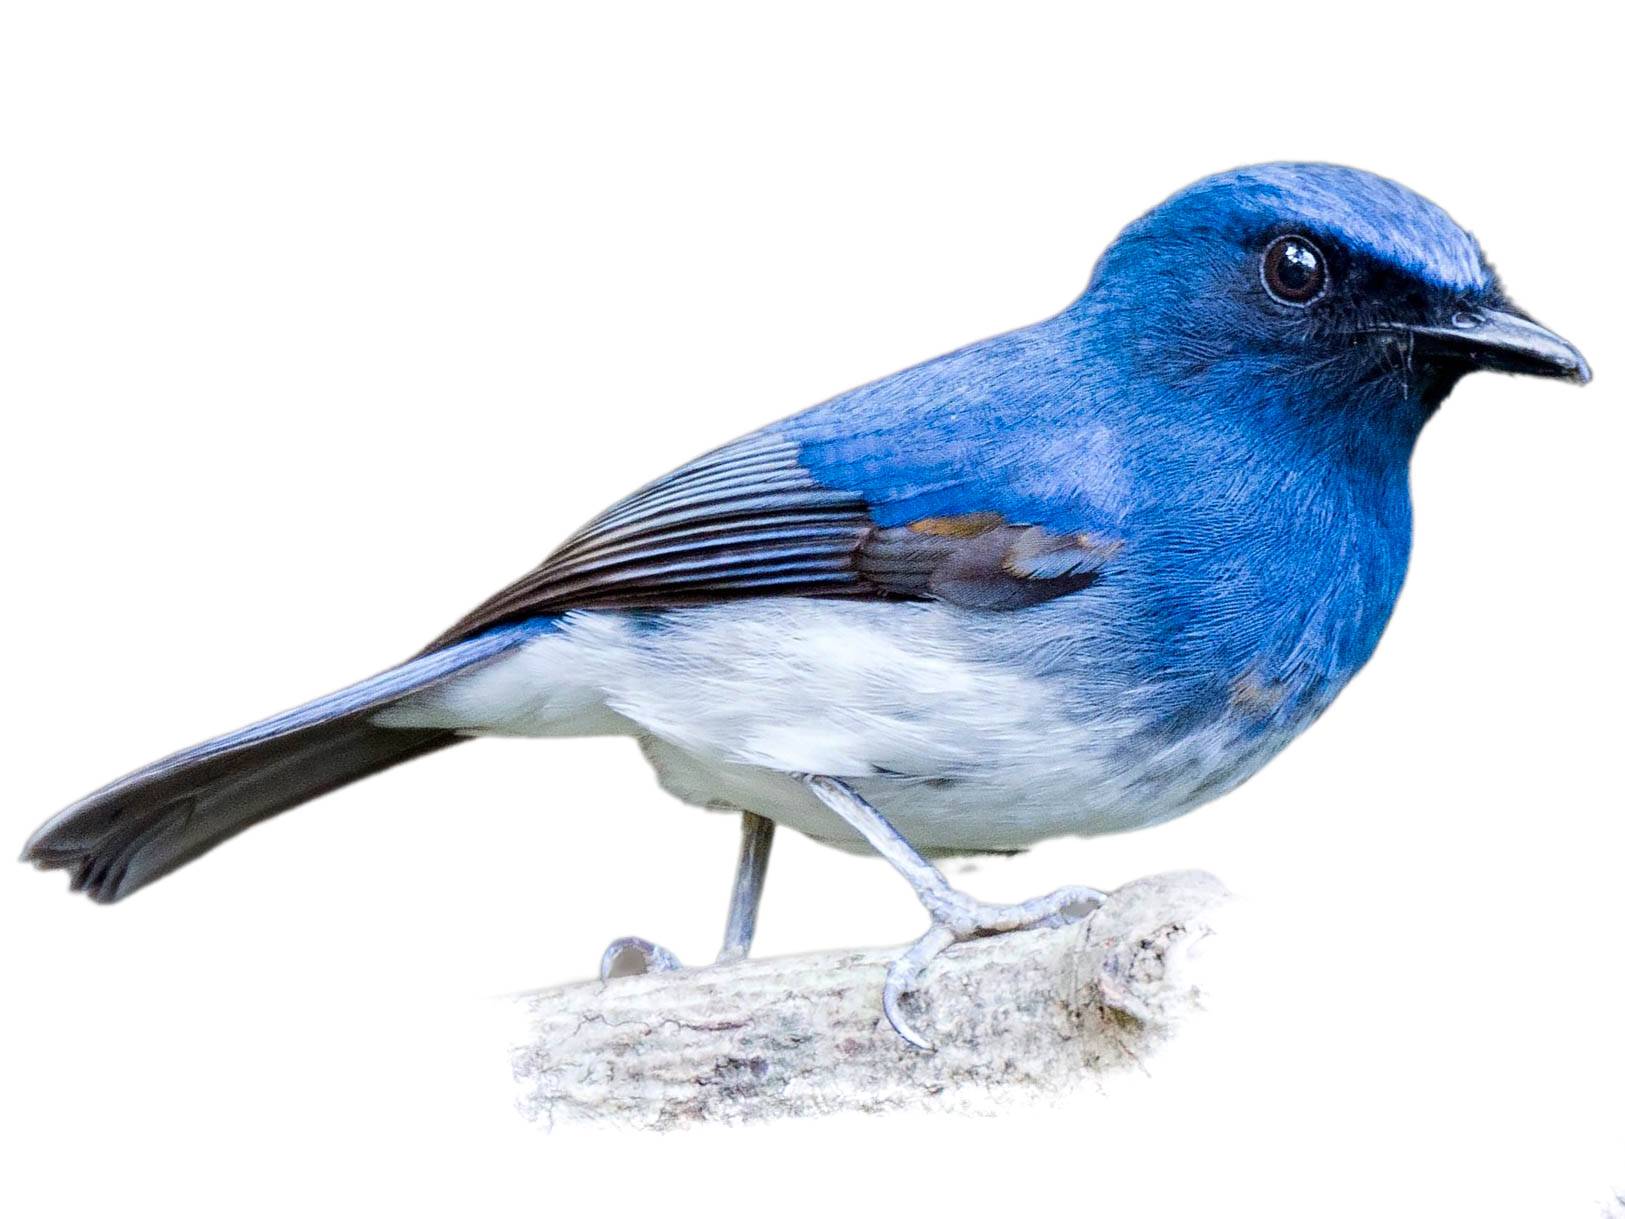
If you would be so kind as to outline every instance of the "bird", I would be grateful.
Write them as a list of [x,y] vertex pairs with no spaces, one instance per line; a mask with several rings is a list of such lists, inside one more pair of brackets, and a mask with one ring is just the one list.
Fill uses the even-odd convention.
[[[1236,788],[1316,720],[1371,656],[1400,595],[1412,539],[1409,461],[1420,433],[1464,374],[1486,369],[1587,382],[1592,372],[1577,349],[1512,303],[1477,241],[1436,204],[1391,180],[1343,165],[1280,162],[1233,169],[1194,182],[1129,224],[1099,258],[1080,297],[1059,313],[830,398],[682,465],[591,519],[530,572],[486,600],[402,664],[309,703],[158,760],[89,794],[42,825],[22,854],[100,902],[116,902],[257,822],[368,775],[479,736],[633,736],[666,791],[695,806],[740,813],[741,846],[719,960],[749,953],[776,826],[887,860],[914,889],[930,925],[887,969],[882,1013],[906,1043],[932,1049],[906,1005],[934,956],[963,940],[1078,919],[1104,896],[1084,884],[1005,906],[979,901],[951,885],[936,862],[947,856],[1017,851],[1049,838],[1118,832],[1165,822]],[[681,966],[675,955],[649,940],[623,936],[603,954],[602,976]]]

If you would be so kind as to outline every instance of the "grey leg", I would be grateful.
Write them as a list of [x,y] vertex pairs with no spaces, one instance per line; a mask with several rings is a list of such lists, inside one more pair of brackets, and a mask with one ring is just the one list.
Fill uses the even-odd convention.
[[[740,850],[723,945],[716,961],[723,963],[743,959],[748,954],[753,938],[775,826],[771,820],[749,812],[742,814]],[[681,961],[669,950],[640,937],[617,938],[607,947],[600,961],[599,975],[601,980],[681,969]]]
[[931,919],[932,927],[889,968],[882,997],[886,1017],[900,1036],[919,1049],[932,1050],[932,1044],[912,1028],[900,1009],[903,996],[913,991],[930,960],[955,942],[1014,930],[1057,925],[1079,916],[1084,905],[1101,903],[1105,895],[1087,886],[1066,887],[1046,896],[1011,905],[981,903],[954,889],[940,871],[910,846],[886,818],[845,783],[825,776],[803,775],[799,777],[824,804],[848,823],[911,884]]
[[746,811],[742,814],[740,850],[722,948],[716,960],[721,963],[739,960],[748,956],[753,939],[775,828],[773,820]]

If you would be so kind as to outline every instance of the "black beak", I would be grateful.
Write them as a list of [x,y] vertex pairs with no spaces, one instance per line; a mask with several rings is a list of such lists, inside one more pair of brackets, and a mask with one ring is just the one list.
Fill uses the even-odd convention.
[[1585,385],[1592,377],[1588,363],[1572,344],[1524,316],[1510,311],[1485,308],[1471,308],[1458,311],[1445,325],[1418,325],[1396,324],[1380,328],[1385,335],[1405,337],[1418,360],[1454,366],[1462,372],[1484,369],[1561,378]]

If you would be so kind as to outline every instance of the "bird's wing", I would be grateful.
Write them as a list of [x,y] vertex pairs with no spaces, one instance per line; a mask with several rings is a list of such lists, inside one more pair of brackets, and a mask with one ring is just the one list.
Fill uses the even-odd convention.
[[[1018,609],[1089,586],[1122,543],[1104,530],[1069,530],[1016,519],[989,506],[897,522],[895,504],[878,524],[869,495],[823,483],[802,463],[798,441],[772,431],[755,434],[701,457],[636,492],[588,523],[534,570],[481,604],[429,645],[428,652],[522,618],[586,608],[665,608],[771,595],[931,599],[987,610]],[[967,469],[961,477],[960,506],[976,504],[976,471]]]

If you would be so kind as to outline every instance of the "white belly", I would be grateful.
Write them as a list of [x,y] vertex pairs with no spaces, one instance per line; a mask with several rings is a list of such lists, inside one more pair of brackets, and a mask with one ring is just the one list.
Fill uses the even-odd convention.
[[668,791],[701,806],[751,810],[819,838],[858,846],[859,838],[795,781],[796,773],[825,774],[849,780],[920,850],[1012,850],[1052,836],[1123,830],[1176,816],[1245,778],[1278,747],[1244,746],[1231,729],[1219,724],[1174,741],[1146,742],[1137,692],[1104,682],[1080,702],[1078,674],[1046,672],[1010,653],[1002,627],[935,604],[774,600],[674,612],[656,620],[612,612],[574,613],[520,651],[379,714],[384,725],[445,727],[473,734],[538,736],[620,734],[637,736]]

